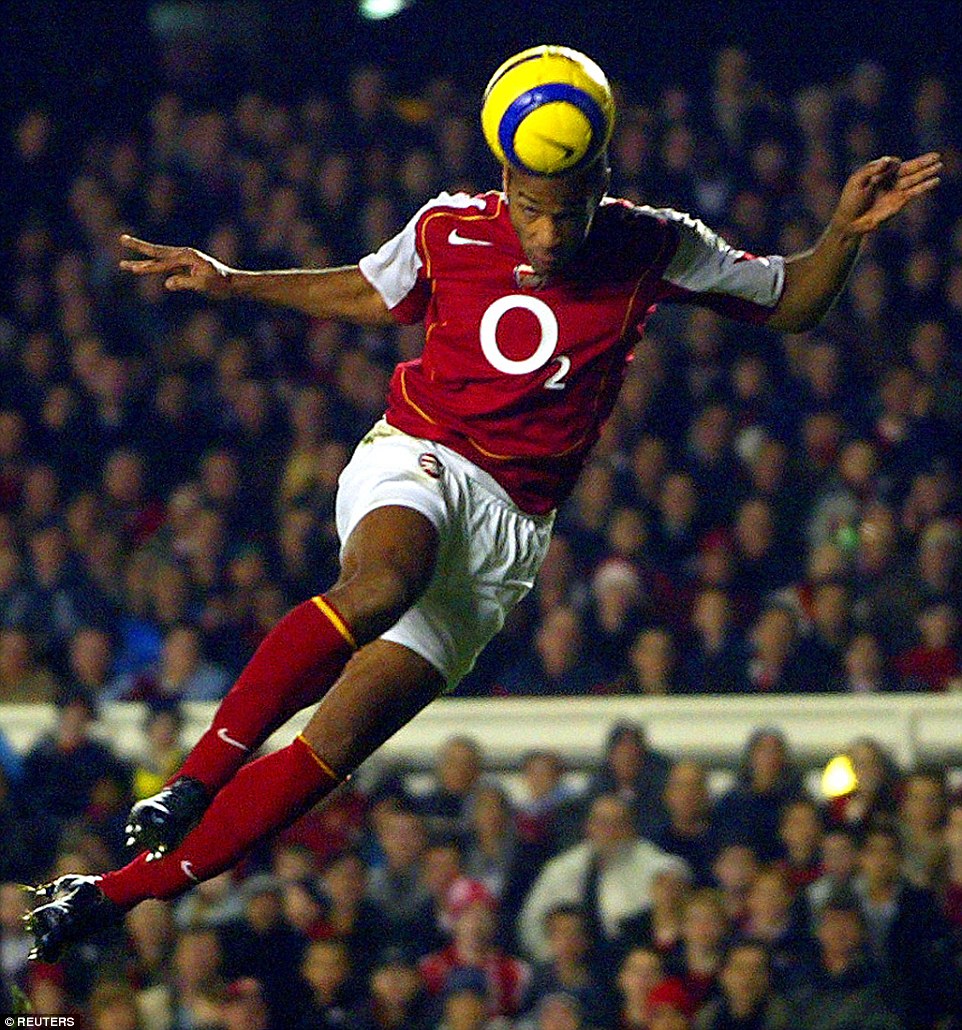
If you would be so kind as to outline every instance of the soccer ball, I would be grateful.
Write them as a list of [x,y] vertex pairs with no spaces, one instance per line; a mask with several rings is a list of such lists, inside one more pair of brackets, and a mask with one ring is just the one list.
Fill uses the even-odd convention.
[[481,121],[486,141],[500,162],[514,166],[527,173],[542,176],[555,176],[574,170],[590,162],[609,141],[614,126],[614,103],[610,87],[602,70],[586,56],[570,48],[558,46],[539,46],[520,52],[500,66],[487,85],[482,102]]

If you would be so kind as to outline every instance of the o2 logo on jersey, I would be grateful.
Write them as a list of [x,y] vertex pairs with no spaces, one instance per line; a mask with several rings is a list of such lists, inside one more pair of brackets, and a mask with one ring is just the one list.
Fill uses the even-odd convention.
[[[564,377],[570,369],[570,358],[564,355],[554,356],[559,336],[558,321],[552,309],[541,299],[527,295],[514,294],[502,297],[492,303],[485,311],[480,321],[479,332],[482,351],[486,359],[497,370],[508,375],[524,375],[538,370],[546,365],[554,358],[560,367],[545,382],[544,389],[565,389]],[[524,309],[533,314],[538,322],[540,330],[539,344],[529,357],[518,360],[507,357],[499,347],[497,336],[498,325],[505,314],[513,309]]]

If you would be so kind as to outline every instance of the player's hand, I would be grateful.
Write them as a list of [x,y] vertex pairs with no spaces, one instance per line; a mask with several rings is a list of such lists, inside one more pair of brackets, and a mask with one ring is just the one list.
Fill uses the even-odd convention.
[[224,299],[231,296],[231,278],[233,270],[216,259],[193,248],[161,245],[141,240],[124,233],[120,238],[122,246],[144,256],[135,260],[126,259],[119,262],[119,267],[136,275],[157,274],[166,276],[164,285],[170,291],[187,290],[203,294],[214,299]]
[[931,152],[907,161],[889,156],[880,158],[865,165],[852,174],[844,187],[832,221],[833,226],[846,235],[860,236],[872,231],[898,213],[912,200],[927,193],[939,185],[943,164],[939,153]]

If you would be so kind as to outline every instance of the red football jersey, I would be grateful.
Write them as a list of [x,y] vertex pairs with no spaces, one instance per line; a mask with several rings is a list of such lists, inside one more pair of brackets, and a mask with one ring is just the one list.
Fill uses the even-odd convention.
[[397,236],[358,264],[400,322],[426,321],[426,341],[421,358],[398,365],[391,382],[386,420],[404,432],[447,445],[492,475],[523,510],[540,515],[558,506],[568,494],[616,399],[631,351],[656,303],[667,300],[701,303],[742,321],[763,322],[778,303],[784,280],[784,263],[781,257],[758,258],[732,248],[697,220],[669,209],[655,210],[606,197],[575,263],[558,279],[541,285],[532,273],[510,221],[505,194],[493,191],[480,196],[442,194],[424,206]]

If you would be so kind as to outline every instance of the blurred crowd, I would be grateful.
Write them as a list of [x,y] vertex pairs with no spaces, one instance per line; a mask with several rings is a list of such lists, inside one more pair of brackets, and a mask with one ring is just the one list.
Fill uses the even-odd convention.
[[[152,794],[181,762],[179,702],[218,699],[282,612],[330,583],[337,566],[332,497],[351,448],[382,411],[392,365],[419,353],[420,328],[366,332],[243,303],[215,306],[119,273],[119,233],[200,247],[229,264],[253,268],[346,264],[379,246],[438,190],[497,188],[497,169],[480,145],[475,98],[445,79],[398,98],[377,68],[358,69],[341,97],[308,94],[294,103],[249,93],[216,110],[159,94],[145,123],[127,137],[78,138],[41,106],[23,109],[1,157],[5,261],[0,312],[0,702],[57,701],[58,727],[25,757],[0,744],[0,962],[5,992],[26,991],[38,1013],[76,1014],[93,1030],[257,1030],[317,1027],[471,1030],[932,1030],[958,1012],[962,923],[962,809],[938,771],[899,771],[870,739],[849,747],[859,787],[828,806],[812,801],[777,731],[754,735],[733,789],[714,799],[698,763],[653,752],[636,726],[619,727],[586,790],[574,790],[556,753],[529,754],[517,793],[482,775],[484,757],[467,738],[448,743],[427,794],[389,778],[367,795],[346,789],[244,865],[170,905],[143,904],[120,930],[52,965],[27,965],[18,882],[116,865],[130,799]],[[692,212],[752,253],[796,252],[816,241],[848,172],[879,154],[944,151],[943,187],[868,242],[844,297],[817,332],[794,338],[725,323],[710,311],[667,307],[652,319],[611,422],[560,520],[540,581],[461,687],[468,694],[938,692],[962,687],[958,637],[962,584],[962,201],[956,115],[942,81],[893,82],[873,63],[787,97],[757,81],[742,50],[715,54],[712,88],[623,97],[611,154],[614,194]],[[101,702],[146,700],[148,752],[132,767],[90,736]]]
[[516,778],[495,775],[471,737],[452,737],[436,754],[433,774],[416,781],[384,767],[363,793],[349,784],[230,872],[199,886],[174,903],[146,902],[131,912],[122,927],[101,933],[54,965],[27,962],[30,940],[19,922],[29,903],[17,884],[69,872],[96,872],[122,861],[121,831],[131,799],[153,792],[182,758],[177,709],[168,703],[147,708],[146,749],[128,766],[91,735],[96,714],[76,698],[62,707],[56,728],[25,756],[0,753],[0,1011],[11,1011],[19,991],[40,1015],[75,1016],[86,1030],[808,1030],[951,1030],[962,1026],[962,796],[950,794],[943,772],[899,769],[873,738],[852,739],[846,749],[858,780],[854,789],[828,802],[812,798],[784,736],[770,728],[752,733],[730,787],[714,791],[700,762],[654,750],[638,724],[616,724],[589,775],[572,778],[558,752],[527,753]]
[[[331,495],[351,448],[382,411],[392,364],[419,352],[421,327],[365,332],[264,307],[211,303],[165,293],[162,282],[118,272],[120,230],[161,242],[195,244],[229,264],[254,268],[328,265],[355,261],[394,233],[437,190],[497,188],[497,170],[476,128],[476,101],[447,80],[432,80],[419,95],[395,98],[378,68],[361,68],[350,77],[344,97],[309,95],[292,104],[249,93],[222,110],[191,106],[173,93],[158,95],[146,123],[128,137],[77,138],[40,106],[23,110],[6,152],[4,217],[10,228],[0,330],[0,700],[40,700],[80,688],[98,698],[217,698],[282,611],[330,583],[337,566]],[[784,337],[723,322],[711,311],[668,306],[652,320],[604,438],[559,520],[557,536],[539,586],[461,689],[468,693],[939,691],[959,687],[962,235],[957,127],[945,85],[937,79],[893,83],[880,66],[864,63],[839,80],[780,97],[755,80],[745,53],[731,48],[715,56],[713,88],[701,94],[676,86],[645,98],[623,96],[611,156],[615,194],[694,212],[736,244],[757,253],[797,252],[816,240],[848,171],[878,153],[945,152],[943,186],[870,240],[842,300],[817,333]]]

